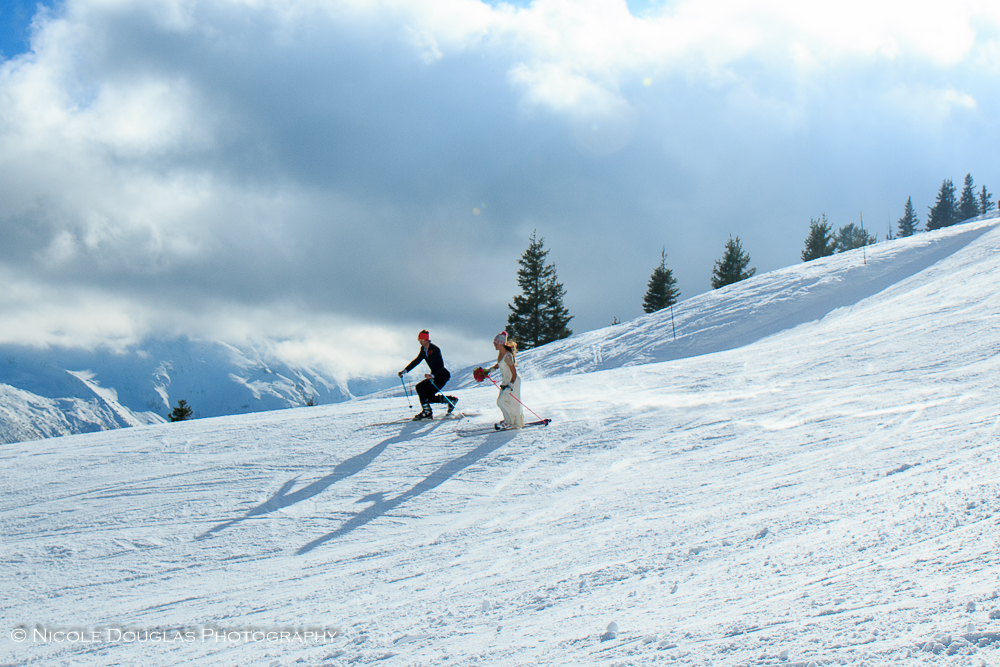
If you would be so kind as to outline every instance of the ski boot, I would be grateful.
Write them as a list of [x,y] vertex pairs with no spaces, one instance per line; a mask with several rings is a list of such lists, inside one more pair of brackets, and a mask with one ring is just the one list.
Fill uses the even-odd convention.
[[507,430],[508,426],[505,421],[500,421],[502,422],[495,423],[494,428],[498,431]]
[[414,416],[413,420],[416,421],[428,419],[433,419],[432,411],[429,405],[424,404],[421,412]]
[[459,399],[454,396],[447,396],[448,402],[447,414],[451,415],[454,410]]

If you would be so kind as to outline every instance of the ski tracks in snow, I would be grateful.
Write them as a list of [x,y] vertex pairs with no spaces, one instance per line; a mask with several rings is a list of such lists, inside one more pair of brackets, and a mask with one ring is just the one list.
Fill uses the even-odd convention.
[[[742,665],[921,664],[961,667],[999,663],[1000,567],[996,551],[1000,505],[995,329],[1000,313],[995,230],[895,287],[840,309],[821,306],[821,318],[736,349],[697,358],[540,380],[525,376],[529,404],[555,421],[549,428],[460,439],[449,422],[371,427],[401,413],[401,402],[388,399],[160,426],[5,446],[0,562],[7,587],[2,617],[21,624],[273,627],[306,624],[336,629],[322,645],[203,644],[181,647],[0,642],[3,663],[117,665],[476,665]],[[495,392],[462,389],[461,405],[492,414]],[[843,280],[866,281],[866,269],[855,261]],[[560,349],[568,368],[575,360],[572,340]],[[645,341],[670,344],[651,324]],[[735,305],[738,286],[714,298]],[[913,243],[933,244],[931,233]]]

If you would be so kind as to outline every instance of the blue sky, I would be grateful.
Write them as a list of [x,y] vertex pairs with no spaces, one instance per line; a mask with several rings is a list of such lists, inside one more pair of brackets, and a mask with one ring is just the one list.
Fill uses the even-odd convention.
[[507,3],[466,0],[190,0],[67,0],[36,19],[30,47],[22,40],[32,12],[5,18],[0,100],[0,273],[9,287],[0,300],[0,343],[123,345],[147,335],[195,335],[231,341],[279,337],[304,357],[323,358],[342,373],[391,371],[411,356],[414,331],[429,327],[457,364],[486,357],[516,289],[517,262],[533,230],[544,239],[566,290],[573,330],[583,331],[639,316],[646,284],[664,247],[684,298],[703,292],[730,235],[739,236],[759,273],[797,263],[810,220],[825,213],[836,227],[860,220],[883,237],[911,196],[922,219],[945,177],[960,183],[967,172],[991,190],[1000,190],[997,147],[1000,131],[1000,9],[987,2],[845,2],[827,6],[781,0],[674,0],[669,3],[610,0],[541,0]]
[[30,50],[30,28],[32,19],[40,8],[52,8],[53,4],[52,0],[5,0],[0,11],[0,54],[5,58],[10,58]]

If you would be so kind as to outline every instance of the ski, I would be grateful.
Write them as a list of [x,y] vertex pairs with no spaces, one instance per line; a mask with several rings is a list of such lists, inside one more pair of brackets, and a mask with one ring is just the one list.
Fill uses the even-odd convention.
[[420,420],[415,420],[411,417],[402,419],[384,422],[368,424],[369,427],[397,425],[407,424],[407,423],[424,421],[429,422],[435,421],[458,420],[469,416],[473,416],[479,413],[461,413],[455,412],[453,413]]
[[494,427],[487,427],[467,429],[460,429],[456,431],[456,435],[463,437],[470,437],[478,435],[483,435],[491,433],[498,433],[521,430],[532,427],[547,426],[551,423],[552,419],[542,419],[542,420],[525,423],[521,429],[508,428],[499,430]]

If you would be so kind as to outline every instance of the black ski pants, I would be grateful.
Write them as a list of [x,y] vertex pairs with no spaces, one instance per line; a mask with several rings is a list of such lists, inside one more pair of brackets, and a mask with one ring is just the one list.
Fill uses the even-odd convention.
[[426,379],[418,383],[415,388],[421,404],[424,405],[431,403],[442,403],[446,402],[444,396],[438,393],[438,390],[443,389],[445,385],[450,379],[450,373],[446,370],[433,377],[433,385],[431,380]]

